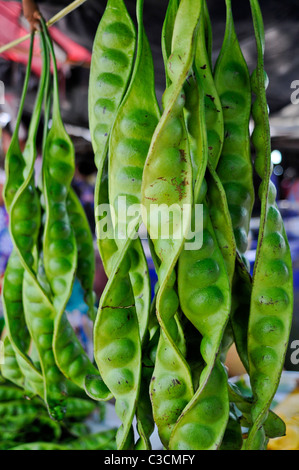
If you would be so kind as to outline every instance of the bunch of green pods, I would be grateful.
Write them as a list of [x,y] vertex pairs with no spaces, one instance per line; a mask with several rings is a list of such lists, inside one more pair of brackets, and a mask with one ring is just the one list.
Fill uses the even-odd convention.
[[[266,449],[268,440],[285,434],[285,424],[271,409],[283,369],[292,320],[293,286],[290,248],[271,179],[271,141],[266,92],[267,79],[264,67],[264,26],[258,0],[249,0],[257,49],[257,66],[251,76],[236,33],[231,0],[223,0],[226,7],[226,24],[223,44],[214,64],[213,57],[212,25],[206,0],[169,0],[162,29],[161,51],[165,70],[165,90],[160,104],[156,96],[155,67],[143,18],[145,0],[136,0],[136,15],[131,17],[123,0],[108,0],[95,37],[90,71],[88,105],[90,133],[97,171],[94,198],[97,248],[108,280],[97,306],[93,291],[95,265],[94,240],[82,206],[72,187],[74,172],[74,148],[61,119],[57,69],[52,41],[43,19],[41,37],[44,67],[25,152],[19,151],[17,135],[28,83],[32,53],[33,36],[16,131],[6,158],[7,181],[4,193],[14,248],[6,270],[3,291],[5,319],[4,339],[6,359],[1,374],[32,397],[39,396],[45,403],[52,418],[63,419],[74,387],[98,402],[112,400],[120,424],[114,441],[118,450],[151,450],[153,431],[158,433],[162,448],[172,450],[247,450]],[[80,281],[93,325],[93,359],[88,358],[65,313],[76,275]],[[227,353],[233,345],[248,375],[249,392],[243,395],[242,389],[232,383],[227,365]],[[35,141],[43,101],[45,105],[45,122],[42,175],[37,186],[34,179]],[[254,202],[260,203],[260,226],[255,261],[251,267],[247,258]],[[155,266],[155,287],[151,282],[149,261]],[[53,64],[53,87],[51,86],[50,58]],[[250,119],[254,121],[254,132],[250,135]],[[254,186],[255,178],[260,180],[259,189]],[[47,126],[52,111],[52,127]]]
[[[289,257],[280,267],[285,273],[285,292],[274,291],[272,284],[264,295],[261,281],[257,281],[260,249],[252,273],[246,255],[249,247],[250,225],[255,198],[254,177],[254,153],[251,146],[249,122],[261,109],[252,103],[252,80],[236,34],[230,0],[226,0],[226,28],[222,47],[214,66],[212,62],[212,27],[207,4],[202,0],[169,0],[162,31],[162,53],[165,69],[166,89],[158,108],[154,90],[153,64],[148,59],[150,52],[142,23],[143,1],[136,1],[137,36],[135,56],[133,60],[134,29],[124,10],[124,2],[109,0],[94,43],[89,94],[90,131],[99,173],[95,195],[98,247],[109,280],[99,305],[94,332],[95,358],[104,381],[116,399],[116,411],[122,422],[118,438],[118,448],[148,449],[154,424],[164,448],[172,450],[199,450],[255,448],[256,434],[264,433],[260,447],[266,448],[268,439],[285,432],[282,424],[271,430],[274,421],[267,417],[279,380],[291,314],[291,266]],[[273,321],[283,323],[286,336],[267,345],[266,325],[261,346],[253,343],[251,330],[256,322],[263,321],[256,305],[259,294],[270,311],[271,294],[278,296],[285,319],[281,320],[273,306]],[[251,381],[252,399],[231,392],[226,363],[227,350],[234,344]],[[259,193],[264,195],[269,185],[273,232],[280,230],[286,257],[290,254],[271,183],[263,162],[255,167],[263,182]],[[147,242],[156,271],[157,279],[150,306],[148,300],[148,274],[139,238],[141,221],[147,233]],[[133,410],[137,419],[138,442],[123,441],[132,422]],[[270,135],[256,118],[260,128],[253,133],[260,137],[259,145],[266,141],[261,132]],[[200,246],[190,249],[189,240],[201,240]],[[273,281],[279,274],[274,274],[276,263],[272,262],[270,267]],[[263,395],[264,386],[269,388],[267,402]],[[253,23],[260,21],[253,7]],[[202,224],[197,226],[196,219],[200,210]],[[260,365],[255,361],[266,361],[269,352],[269,363]],[[275,356],[277,367],[270,366]],[[107,204],[107,210],[100,209],[103,203]],[[123,206],[117,205],[123,196]],[[263,291],[257,294],[257,286]]]

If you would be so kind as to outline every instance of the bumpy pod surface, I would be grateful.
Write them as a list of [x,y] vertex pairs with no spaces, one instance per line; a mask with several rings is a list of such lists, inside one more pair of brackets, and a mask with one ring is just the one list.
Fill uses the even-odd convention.
[[113,266],[113,255],[118,250],[113,237],[113,230],[110,229],[110,233],[106,233],[109,227],[101,228],[101,221],[103,216],[99,210],[100,204],[107,204],[107,218],[111,228],[112,223],[109,206],[108,185],[108,165],[107,156],[110,133],[120,105],[128,87],[133,67],[136,42],[136,34],[134,25],[122,0],[109,0],[98,27],[94,42],[90,73],[88,102],[89,114],[89,124],[91,135],[91,139],[95,155],[95,161],[98,171],[95,189],[95,218],[97,230],[98,249],[108,278]]
[[[186,402],[193,393],[193,387],[189,368],[176,342],[179,329],[175,315],[178,307],[178,297],[176,291],[176,277],[174,269],[185,238],[191,216],[192,194],[192,171],[189,146],[183,115],[185,100],[183,90],[183,86],[193,61],[195,32],[201,9],[201,2],[182,1],[175,18],[171,43],[171,53],[167,61],[167,88],[163,100],[164,111],[152,139],[143,175],[142,190],[143,194],[142,201],[147,213],[143,220],[153,241],[155,253],[161,263],[158,271],[159,285],[156,302],[157,317],[162,328],[151,388],[151,395],[154,415],[162,442],[167,446],[171,431]],[[173,218],[165,219],[169,233],[168,239],[160,235],[158,218],[150,217],[159,206],[169,209],[173,205]],[[169,387],[168,372],[175,362],[176,377],[170,376],[174,386],[173,393],[166,393]],[[188,208],[183,221],[181,217],[184,203]],[[188,16],[188,28],[185,27],[184,20]],[[176,223],[172,224],[176,217],[178,216]],[[179,398],[175,398],[178,392]]]
[[215,66],[215,83],[222,107],[224,124],[224,140],[217,171],[227,196],[229,210],[231,217],[238,251],[242,255],[247,251],[249,226],[254,199],[253,175],[250,146],[249,125],[251,110],[251,94],[250,75],[236,35],[232,13],[230,0],[226,0],[227,10],[226,30],[223,44]]
[[229,405],[227,383],[227,374],[222,364],[217,360],[210,374],[206,385],[201,392],[199,397],[196,396],[181,415],[172,435],[170,442],[170,448],[173,450],[211,450],[219,448],[221,443],[228,419]]
[[[221,371],[222,365],[217,360],[222,338],[227,321],[230,307],[229,280],[226,267],[211,220],[211,204],[207,204],[208,200],[207,189],[213,185],[218,207],[220,201],[226,203],[222,188],[212,167],[207,145],[208,138],[202,82],[203,78],[198,72],[195,61],[194,67],[198,97],[197,110],[199,127],[188,126],[193,142],[193,159],[194,200],[197,204],[202,203],[203,210],[202,219],[202,226],[196,228],[195,240],[202,235],[202,242],[200,246],[189,250],[183,249],[179,258],[178,281],[178,290],[181,308],[184,314],[202,336],[200,349],[201,357],[205,364],[197,375],[197,390],[179,418],[173,430],[170,441],[170,449],[178,449],[180,444],[185,448],[191,448],[198,442],[196,449],[216,448],[220,445],[228,419],[228,401],[226,380],[219,380],[217,395],[222,403],[218,419],[218,424],[210,435],[211,440],[201,440],[206,424],[209,420],[208,416],[210,408],[206,407],[206,415],[204,419],[201,414],[197,412],[201,407],[207,396],[212,394],[213,386],[208,385],[213,382],[212,376],[217,376],[217,370]],[[204,29],[200,28],[198,40],[201,44],[205,42]],[[210,178],[203,179],[208,163],[210,167]],[[193,427],[193,438],[191,431],[184,434],[187,429]],[[227,215],[227,211],[219,211],[223,214]],[[193,115],[189,112],[187,119]],[[212,410],[210,420],[213,421]],[[196,215],[196,205],[193,210]],[[191,118],[190,123],[195,122]]]
[[2,336],[3,345],[4,349],[4,359],[5,359],[1,365],[1,372],[2,376],[16,385],[22,388],[24,387],[24,377],[19,367],[13,347],[12,347],[8,336],[7,336],[5,332]]
[[111,274],[101,299],[94,329],[94,351],[96,362],[104,381],[116,400],[116,412],[122,423],[117,435],[117,445],[119,449],[130,448],[133,444],[133,432],[131,426],[136,407],[136,398],[139,392],[141,368],[141,345],[139,333],[139,327],[131,284],[129,276],[130,260],[124,259]]
[[[24,376],[24,386],[29,390],[43,397],[43,379],[40,371],[36,367],[29,356],[29,350],[31,343],[31,338],[25,320],[23,302],[23,287],[24,269],[22,265],[18,254],[13,250],[6,269],[3,285],[3,304],[5,321],[7,332],[10,338],[10,343],[15,353],[18,365]],[[7,352],[5,348],[5,357]]]
[[281,216],[276,204],[276,188],[270,180],[271,172],[271,148],[269,122],[265,88],[264,53],[264,30],[261,12],[257,0],[250,0],[258,53],[258,65],[252,76],[252,89],[256,97],[252,110],[255,127],[252,137],[256,152],[255,168],[262,181],[260,186],[261,214],[259,236],[254,269],[250,313],[248,331],[248,348],[249,370],[254,399],[253,407],[251,411],[253,423],[247,440],[245,444],[245,449],[265,448],[265,431],[262,426],[267,416],[268,411],[279,383],[284,361],[292,319],[293,299],[292,264],[289,246]]
[[[37,290],[32,287],[33,296],[44,305],[43,317],[48,325],[48,330],[43,337],[46,341],[37,340],[38,330],[34,328],[34,320],[28,311],[32,330],[36,339],[40,353],[43,357],[44,369],[49,381],[54,380],[53,388],[58,396],[59,392],[64,396],[65,377],[84,390],[93,398],[97,400],[106,400],[111,398],[111,394],[103,382],[97,369],[92,364],[71,326],[65,312],[65,308],[72,291],[74,276],[78,269],[80,278],[84,270],[88,269],[89,273],[86,279],[90,291],[93,277],[93,255],[92,238],[86,217],[70,185],[73,173],[74,163],[73,145],[63,126],[59,109],[57,70],[51,39],[44,25],[46,35],[54,66],[54,88],[53,115],[55,123],[46,136],[44,151],[43,172],[43,191],[46,204],[46,211],[43,244],[43,269],[51,294],[49,301],[45,298],[41,299]],[[86,249],[86,243],[88,247],[88,253],[85,260],[82,259],[82,247]],[[62,387],[59,391],[59,374],[61,378]],[[75,233],[80,244],[78,250]],[[52,370],[52,374],[47,373],[49,366]],[[71,219],[76,214],[76,223]],[[80,252],[78,265],[77,250]],[[78,227],[80,221],[84,223]]]
[[119,108],[112,130],[109,145],[109,200],[114,212],[113,224],[114,228],[114,238],[118,248],[117,256],[119,257],[122,250],[122,246],[127,237],[133,239],[128,251],[122,256],[130,256],[131,260],[130,278],[132,285],[140,328],[140,335],[142,340],[147,327],[150,305],[150,287],[147,263],[139,237],[135,238],[141,222],[141,185],[144,166],[152,137],[160,117],[160,111],[156,100],[153,63],[149,44],[143,26],[143,18],[142,13],[143,1],[137,1],[138,35],[137,54],[132,77],[128,90]]
[[[48,64],[44,40],[42,36],[43,58],[44,65],[35,106],[29,128],[27,140],[22,158],[21,173],[18,178],[22,180],[19,189],[13,194],[10,190],[6,202],[10,217],[10,231],[14,247],[6,275],[3,292],[4,308],[11,344],[14,349],[19,366],[24,376],[25,386],[34,393],[44,396],[43,389],[43,379],[40,372],[29,357],[28,351],[31,340],[28,329],[24,327],[23,286],[24,271],[36,280],[36,267],[34,263],[34,258],[41,220],[41,214],[39,200],[34,182],[34,167],[36,156],[36,138],[48,70]],[[16,178],[16,174],[11,171],[10,155],[7,162],[8,175],[7,188],[13,187],[12,180]]]
[[[143,1],[138,1],[137,6],[138,30],[138,43],[137,54],[132,78],[126,94],[118,110],[111,133],[109,145],[109,175],[115,175],[108,180],[109,186],[109,200],[114,210],[113,225],[115,242],[117,249],[114,256],[115,264],[102,297],[94,333],[96,353],[96,360],[101,371],[99,361],[100,351],[103,346],[99,333],[99,325],[103,316],[103,307],[109,298],[109,308],[119,308],[118,304],[113,305],[112,300],[118,301],[119,296],[112,295],[116,285],[113,279],[115,275],[123,285],[131,284],[134,297],[130,299],[131,289],[127,293],[127,303],[133,306],[132,313],[136,310],[140,333],[135,337],[135,347],[137,354],[140,349],[140,339],[143,340],[147,328],[150,305],[150,285],[147,265],[140,238],[134,239],[141,221],[140,195],[141,191],[141,177],[152,134],[159,118],[159,109],[155,97],[153,67],[150,48],[142,24],[142,15]],[[137,385],[133,387],[127,401],[130,408],[127,412],[123,430],[118,433],[118,444],[121,448],[126,445],[127,436],[131,425],[130,421],[133,417],[139,392],[140,375],[137,379]],[[127,266],[126,258],[130,263],[128,280],[123,276],[123,282],[117,273],[124,261]],[[132,204],[136,204],[134,217],[128,215],[128,219],[123,220],[123,214],[130,210]],[[119,393],[114,385],[116,400],[118,404]],[[107,374],[104,367],[103,372],[105,381]],[[123,200],[124,204],[120,209],[119,205]],[[126,415],[122,411],[121,419]],[[126,370],[131,366],[126,364]]]
[[205,5],[206,15],[201,15],[198,38],[196,45],[196,51],[194,65],[204,93],[205,115],[207,130],[208,153],[210,161],[214,168],[217,166],[220,156],[222,148],[224,135],[223,114],[222,108],[218,93],[215,84],[211,64],[211,58],[209,48],[209,43],[206,42],[206,34],[209,41],[211,41],[211,35],[209,32],[209,27],[207,30],[207,10]]

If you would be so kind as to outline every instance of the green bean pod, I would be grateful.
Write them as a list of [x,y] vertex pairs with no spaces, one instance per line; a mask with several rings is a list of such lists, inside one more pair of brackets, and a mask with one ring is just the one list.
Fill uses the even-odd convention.
[[[249,130],[249,125],[251,105],[251,88],[249,71],[241,50],[235,30],[230,0],[226,0],[226,26],[223,44],[215,65],[214,74],[215,85],[222,105],[224,125],[224,138],[222,150],[217,168],[217,172],[225,192],[228,208],[228,215],[231,219],[230,225],[233,230],[232,236],[236,239],[229,243],[223,243],[225,247],[234,247],[234,256],[230,256],[230,267],[229,272],[231,283],[237,286],[240,278],[239,273],[234,273],[235,267],[236,250],[248,267],[248,262],[245,257],[245,253],[248,247],[248,237],[250,220],[255,196],[254,192]],[[228,329],[232,341],[236,341],[237,350],[246,350],[246,330],[242,335],[238,325],[248,322],[248,309],[238,308],[234,297],[240,298],[237,287],[233,295],[233,305]],[[217,226],[221,227],[228,226],[224,221]],[[243,359],[246,364],[246,358],[243,354]],[[241,344],[237,344],[241,340],[245,340]],[[218,211],[221,218],[222,211]],[[217,208],[216,203],[213,210]]]
[[[151,387],[151,396],[155,421],[158,427],[160,437],[164,445],[168,446],[171,431],[178,417],[193,393],[191,373],[183,355],[177,345],[178,327],[176,316],[178,305],[178,297],[176,293],[176,277],[174,269],[181,251],[190,226],[192,198],[192,170],[188,138],[185,126],[183,113],[185,102],[183,87],[193,62],[196,31],[201,9],[201,1],[191,2],[183,0],[180,4],[174,23],[171,45],[171,53],[167,61],[167,88],[163,98],[164,111],[154,134],[149,151],[143,175],[142,194],[142,203],[146,211],[143,219],[154,245],[155,252],[161,263],[158,272],[159,286],[156,302],[157,317],[161,328],[161,333]],[[164,224],[169,230],[167,239],[159,234],[158,216],[154,221],[153,212],[163,204],[166,209],[175,208],[171,219],[177,218],[176,224],[172,224],[172,220],[166,218]],[[185,210],[184,217],[182,221],[183,207]],[[167,56],[167,45],[165,41],[165,50]]]
[[[36,139],[44,96],[49,67],[47,55],[43,47],[43,68],[38,93],[29,128],[28,135],[23,154],[23,158],[25,164],[22,175],[23,181],[16,193],[9,207],[10,215],[10,223],[9,227],[14,247],[19,256],[25,270],[29,272],[34,279],[36,275],[34,264],[34,250],[37,243],[41,222],[41,209],[38,194],[35,187],[34,172],[34,166],[37,154],[36,145]],[[13,174],[10,179],[13,179]]]
[[193,400],[188,405],[180,417],[173,431],[170,441],[170,449],[175,450],[214,450],[220,447],[226,427],[229,415],[229,406],[227,382],[227,374],[221,362],[217,360],[214,365],[204,388],[200,391],[200,395],[195,394]]
[[67,406],[66,416],[65,414],[66,419],[70,418],[74,418],[78,420],[85,419],[92,413],[96,410],[97,406],[96,402],[88,399],[69,396],[66,400]]
[[204,14],[205,34],[205,38],[206,52],[207,56],[209,59],[209,64],[212,71],[212,58],[213,40],[213,36],[211,20],[206,0],[204,0],[203,4]]
[[4,352],[4,360],[1,366],[1,373],[3,377],[21,388],[25,387],[24,386],[24,377],[16,359],[16,355],[12,346],[11,345],[9,338],[6,333],[2,337]]
[[[118,248],[117,254],[119,266],[124,258],[129,257],[131,261],[129,276],[135,298],[129,302],[135,304],[140,331],[139,335],[142,343],[147,329],[150,305],[150,285],[147,264],[139,237],[135,240],[138,228],[141,222],[140,198],[142,173],[151,138],[159,118],[159,110],[156,100],[154,88],[154,79],[152,59],[149,44],[142,25],[142,17],[143,1],[137,1],[138,41],[137,54],[132,78],[128,90],[119,108],[111,133],[109,145],[109,175],[114,175],[109,180],[109,199],[114,210],[114,238]],[[123,213],[130,209],[134,203],[136,212],[123,221]],[[110,283],[102,297],[110,297],[109,288],[113,289],[116,284]],[[99,355],[101,347],[95,334],[96,347]],[[124,201],[124,205],[119,209],[121,197]],[[130,241],[129,245],[125,242],[126,238]],[[95,330],[99,329],[96,321]],[[137,388],[133,393],[140,393]],[[140,102],[140,96],[145,97]],[[137,345],[140,338],[136,338]],[[116,264],[114,269],[118,270]]]
[[[156,297],[159,287],[159,282],[156,283],[156,294],[152,304],[151,329],[152,340],[156,341],[155,354],[157,361],[153,359],[153,369],[152,378],[150,386],[150,396],[152,403],[154,414],[154,418],[159,430],[160,437],[166,447],[168,444],[171,428],[175,422],[181,410],[191,398],[193,390],[191,380],[189,382],[189,386],[186,391],[176,392],[176,378],[173,373],[175,369],[179,375],[184,375],[185,363],[181,364],[181,355],[185,354],[184,338],[179,334],[181,330],[176,316],[177,331],[176,342],[178,347],[178,351],[168,346],[167,340],[160,329],[154,310],[156,309]],[[176,0],[170,0],[163,26],[162,35],[162,50],[165,67],[167,70],[167,64],[171,54],[173,30],[179,2]],[[156,270],[159,270],[161,262],[155,251],[152,240],[149,238],[151,252],[154,262]],[[171,84],[171,80],[166,72],[166,83],[168,88]],[[164,361],[163,357],[168,357]],[[169,381],[165,378],[168,377]]]
[[[156,100],[153,64],[150,47],[143,26],[143,0],[138,0],[136,7],[137,11],[138,37],[136,59],[130,84],[126,94],[119,108],[111,133],[109,145],[109,199],[115,213],[114,226],[114,238],[118,246],[118,256],[122,249],[122,240],[118,237],[124,233],[124,237],[135,238],[127,248],[127,252],[123,252],[123,257],[130,256],[131,264],[129,275],[134,295],[136,310],[139,326],[141,343],[143,344],[146,337],[149,319],[151,290],[147,262],[140,239],[136,234],[141,221],[141,184],[144,165],[152,136],[160,117],[160,111]],[[151,412],[149,397],[149,392],[145,386],[149,383],[147,375],[142,382],[142,391],[139,396],[137,408],[137,428],[140,434],[140,438],[137,444],[138,449],[150,449],[149,436],[153,429],[151,424],[147,426],[144,421]],[[127,211],[128,220],[122,220],[123,211]],[[119,208],[119,203],[123,197],[124,203],[123,207]],[[135,213],[129,213],[135,204]]]
[[44,31],[48,46],[51,53],[54,70],[53,115],[53,124],[46,137],[43,159],[43,192],[46,210],[43,243],[43,250],[44,268],[52,293],[52,300],[58,318],[63,312],[71,294],[77,262],[77,256],[76,241],[67,211],[67,198],[74,173],[74,149],[72,141],[66,132],[62,121],[59,106],[59,98],[57,68],[52,42],[47,30],[44,25]]
[[205,14],[201,15],[196,45],[196,51],[194,63],[199,82],[200,82],[204,93],[205,109],[205,114],[207,130],[208,148],[208,152],[209,160],[214,168],[216,168],[221,154],[224,136],[223,113],[221,104],[214,80],[211,64],[211,50],[210,41],[211,31],[209,31],[208,20],[207,16],[208,12],[206,6],[204,7]]
[[209,212],[214,230],[216,238],[224,260],[230,284],[232,285],[235,268],[235,263],[237,251],[232,222],[230,215],[227,197],[223,186],[215,170],[210,163],[208,164],[209,170],[207,177],[208,190],[207,195],[207,203],[209,208]]
[[254,201],[253,171],[250,146],[249,123],[251,111],[251,94],[250,75],[237,38],[235,30],[231,7],[231,0],[226,0],[227,15],[225,35],[222,47],[215,66],[214,76],[215,84],[222,105],[224,124],[224,138],[222,150],[217,168],[217,172],[222,183],[227,197],[229,212],[231,216],[237,248],[242,258],[248,247],[248,236],[250,220]]
[[248,326],[250,307],[250,302],[252,290],[252,278],[251,276],[239,255],[237,254],[235,270],[232,287],[232,305],[230,318],[236,347],[239,356],[246,370],[249,371],[248,359],[247,342]]
[[[128,237],[133,239],[128,254],[131,258],[130,278],[134,294],[138,318],[140,326],[140,336],[142,340],[147,329],[150,304],[150,285],[147,264],[146,260],[137,231],[141,222],[141,184],[144,165],[153,133],[158,123],[160,116],[160,111],[156,100],[153,65],[150,47],[142,24],[143,20],[143,0],[137,0],[138,37],[137,54],[132,78],[127,92],[119,108],[111,133],[109,147],[109,200],[114,210],[114,238],[118,246],[118,257],[122,249],[123,241]],[[126,219],[122,218],[125,211]]]
[[58,322],[56,319],[56,327],[53,333],[53,340],[55,361],[63,375],[87,393],[93,400],[105,401],[110,400],[112,396],[102,379],[97,368],[93,364],[84,350],[71,325],[67,317],[66,312],[62,314]]
[[50,415],[56,420],[60,420],[63,418],[65,411],[66,383],[63,376],[57,366],[52,348],[54,329],[55,310],[49,300],[36,282],[32,278],[27,271],[25,272],[23,286],[23,302],[26,321],[29,330],[38,351],[42,372],[44,383],[44,399]]
[[[209,162],[208,163],[209,170],[207,176],[208,191],[207,194],[207,202],[209,210],[209,213],[214,231],[225,265],[229,281],[230,290],[232,287],[235,271],[235,264],[237,252],[235,238],[227,200],[225,191],[221,182],[215,170]],[[229,321],[226,326],[223,336],[221,350],[222,348],[221,360],[225,362],[226,354],[234,340],[233,331],[231,321]],[[232,308],[232,296],[230,291],[230,296],[231,310]]]
[[[132,423],[136,408],[136,400],[139,394],[141,371],[141,345],[137,315],[135,305],[135,301],[129,276],[130,260],[128,257],[120,259],[111,274],[101,298],[94,328],[94,349],[95,359],[102,377],[108,388],[116,399],[115,410],[122,423],[117,434],[117,449],[124,449],[132,447],[134,438],[133,434]],[[132,242],[128,238],[127,247]]]
[[[196,227],[196,236],[202,234],[202,246],[192,250],[183,250],[180,255],[178,266],[178,290],[181,308],[184,314],[202,336],[200,350],[204,363],[194,377],[197,388],[192,398],[181,414],[172,432],[170,440],[170,448],[177,450],[181,448],[192,449],[218,448],[222,439],[228,419],[228,398],[226,380],[223,374],[223,366],[217,358],[227,321],[230,307],[229,282],[227,267],[224,261],[211,220],[211,210],[207,203],[207,181],[214,186],[215,199],[224,206],[225,200],[221,191],[222,188],[217,179],[211,163],[208,163],[208,139],[203,90],[201,86],[201,78],[195,62],[194,67],[198,97],[197,101],[198,125],[192,125],[196,120],[189,119],[193,133],[193,148],[194,198],[194,203],[202,203],[203,209],[203,227]],[[219,400],[219,415],[215,418],[212,411],[209,419],[209,406],[202,415],[200,411],[207,401]],[[202,439],[203,429],[207,429],[208,421],[215,422],[214,429],[207,430],[207,439]],[[213,389],[214,377],[218,379],[217,398]],[[197,208],[194,204],[193,217],[197,215]],[[206,173],[207,163],[211,172]],[[199,34],[203,34],[203,29],[199,29]],[[192,435],[188,428],[193,429]],[[222,210],[222,217],[226,214]]]
[[[97,31],[94,41],[90,73],[88,102],[89,114],[89,124],[93,148],[95,155],[95,163],[98,171],[95,189],[95,217],[97,232],[97,239],[99,251],[108,278],[113,266],[113,255],[117,250],[117,246],[113,238],[113,231],[109,205],[108,188],[108,163],[107,158],[109,138],[113,124],[130,79],[133,65],[136,40],[136,34],[134,25],[128,13],[123,0],[109,0]],[[102,204],[107,204],[107,215],[108,225],[102,229],[101,223],[103,216],[99,209]],[[105,232],[110,229],[110,233]]]
[[[84,350],[70,324],[64,310],[72,291],[73,281],[77,266],[77,245],[68,210],[73,214],[75,204],[77,214],[80,210],[81,221],[85,222],[85,226],[76,227],[76,234],[85,237],[91,235],[88,229],[86,218],[82,216],[82,209],[78,208],[78,202],[74,197],[70,185],[70,180],[73,174],[72,169],[74,164],[73,145],[65,131],[60,116],[56,63],[51,40],[43,23],[45,33],[54,63],[54,88],[53,115],[56,119],[55,126],[51,128],[46,137],[43,167],[43,189],[47,208],[43,242],[43,267],[47,281],[53,295],[50,302],[43,298],[34,290],[37,300],[44,303],[44,316],[49,320],[46,333],[47,339],[43,345],[37,338],[40,354],[49,356],[49,364],[44,363],[45,372],[50,363],[53,370],[54,384],[58,387],[56,395],[59,396],[58,369],[54,372],[56,365],[66,378],[72,381],[89,395],[97,400],[106,400],[111,399],[111,394],[103,382],[97,369],[91,362]],[[89,268],[92,268],[93,260],[86,259]],[[51,331],[52,328],[52,345],[53,351],[49,351],[50,347]],[[63,382],[67,383],[61,379],[62,387],[60,391],[63,398]],[[30,317],[31,328],[34,328],[34,323]],[[82,270],[82,258],[78,268]],[[88,254],[92,259],[92,252]],[[71,199],[72,205],[68,204]],[[39,332],[35,329],[34,334]],[[64,176],[68,173],[68,178]],[[89,239],[89,249],[91,244]],[[88,283],[92,282],[88,278]],[[42,328],[42,323],[38,326]]]
[[[202,338],[200,346],[200,351],[205,364],[199,378],[199,385],[192,399],[183,411],[173,431],[170,443],[171,449],[179,449],[182,444],[185,448],[201,450],[203,445],[209,448],[217,448],[220,444],[227,423],[229,411],[226,380],[223,373],[223,367],[217,357],[219,352],[224,331],[228,321],[231,302],[229,280],[222,254],[219,248],[206,204],[204,202],[203,235],[203,244],[199,250],[189,251],[183,251],[180,256],[178,273],[180,305],[185,315],[201,334]],[[206,426],[208,422],[208,412],[210,408],[206,408],[205,417],[195,410],[200,410],[207,397],[211,400],[220,400],[219,407],[221,411],[215,421],[215,429],[210,429],[209,435],[212,440],[201,441],[201,427],[204,421]],[[187,432],[190,422],[194,421],[194,438]],[[218,385],[214,387],[213,376],[217,377]],[[197,447],[194,447],[197,437],[198,441]],[[199,417],[197,422],[195,416]]]
[[[8,191],[10,196],[6,201],[10,215],[10,231],[14,247],[6,273],[3,292],[4,309],[8,332],[11,342],[16,354],[16,358],[25,378],[26,388],[43,396],[43,383],[40,371],[33,364],[27,353],[31,339],[26,327],[22,302],[23,280],[24,270],[29,273],[36,281],[36,274],[34,264],[34,251],[36,247],[41,220],[40,205],[34,181],[34,165],[36,157],[36,137],[41,111],[48,70],[47,58],[44,52],[43,64],[44,65],[35,106],[29,128],[27,140],[23,154],[22,181],[12,200],[12,193]],[[7,187],[12,187],[15,176],[11,171],[10,155],[6,167],[8,174]]]
[[[108,400],[113,397],[103,382],[97,369],[91,362],[83,348],[72,327],[68,320],[66,313],[64,312],[57,323],[55,333],[53,330],[53,340],[55,361],[60,370],[67,379],[84,391],[92,398],[96,400]],[[48,281],[45,275],[44,267],[42,261],[42,252],[40,253],[38,278],[45,291],[49,291]],[[46,301],[50,310],[53,310],[53,305]],[[68,382],[67,385],[67,390],[71,389]],[[78,202],[75,198],[76,210]],[[78,209],[80,215],[83,209]],[[55,316],[55,312],[53,312],[53,319]],[[92,258],[92,253],[88,255]],[[85,231],[84,226],[81,230]],[[85,228],[87,232],[88,227]]]
[[264,66],[264,31],[262,15],[257,0],[250,0],[257,47],[258,57],[257,69],[253,72],[251,81],[253,93],[257,96],[252,108],[252,113],[255,124],[252,139],[256,151],[255,168],[261,180],[259,191],[261,206],[260,227],[254,268],[248,332],[248,346],[249,372],[254,400],[251,412],[253,423],[244,446],[245,450],[264,448],[266,444],[264,424],[270,406],[277,389],[281,376],[292,320],[293,298],[292,264],[289,246],[282,219],[276,204],[276,188],[270,180],[272,170],[270,129],[266,96],[266,84]]
[[43,396],[43,379],[41,373],[34,365],[29,355],[29,349],[31,342],[31,338],[25,320],[23,304],[23,287],[24,269],[19,257],[15,249],[13,249],[7,265],[4,277],[2,296],[5,322],[8,337],[10,338],[10,344],[14,351],[16,356],[16,360],[24,376],[24,386],[33,392]]
[[[98,247],[106,274],[110,277],[117,254],[117,245],[114,239],[113,228],[109,204],[108,187],[108,162],[107,155],[109,138],[113,124],[130,79],[133,65],[136,40],[135,28],[123,1],[109,0],[104,14],[99,25],[94,42],[91,67],[88,104],[89,110],[89,122],[93,147],[95,154],[95,163],[98,169],[95,191],[95,215]],[[103,215],[99,210],[102,204],[106,204],[107,212],[106,219],[108,224],[102,229]]]

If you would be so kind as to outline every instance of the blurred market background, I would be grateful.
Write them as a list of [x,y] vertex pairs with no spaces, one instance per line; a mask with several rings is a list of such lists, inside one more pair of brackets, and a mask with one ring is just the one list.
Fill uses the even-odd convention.
[[[299,370],[299,365],[291,362],[293,341],[299,341],[299,149],[299,11],[298,0],[260,0],[265,26],[266,42],[265,65],[270,81],[267,93],[270,115],[274,169],[273,178],[278,190],[279,205],[283,215],[291,247],[294,267],[294,317],[290,341],[285,366],[288,370]],[[76,173],[74,184],[88,215],[92,229],[94,230],[93,209],[93,192],[95,177],[95,170],[88,126],[88,91],[89,69],[93,42],[97,27],[106,5],[106,0],[89,0],[79,8],[55,24],[51,29],[58,61],[60,80],[61,110],[66,127],[74,142],[76,151]],[[1,137],[0,160],[0,193],[5,179],[4,168],[4,159],[14,125],[23,83],[29,43],[26,41],[0,55],[0,87],[3,82],[5,90],[0,89],[0,117]],[[161,52],[161,29],[168,2],[164,0],[144,0],[144,23],[150,42],[155,63],[157,96],[160,101],[164,90],[165,80]],[[28,33],[28,25],[22,14],[21,2],[0,0],[0,47]],[[251,72],[256,65],[256,50],[252,23],[248,1],[232,1],[237,32],[245,58]],[[79,285],[75,284],[74,291],[68,307],[72,322],[82,341],[88,350],[91,330],[86,314],[87,309],[83,301]],[[225,23],[225,0],[207,0],[213,27],[213,60],[217,58],[222,43]],[[20,137],[24,143],[38,84],[41,67],[37,40],[33,66]],[[7,225],[7,215],[0,195],[0,283],[11,248]],[[37,2],[46,21],[71,2],[69,1],[41,1]],[[247,254],[253,264],[259,224],[257,202],[253,215],[251,231],[251,244]],[[95,290],[99,299],[106,280],[96,248],[97,272],[95,283]],[[126,4],[133,18],[135,18],[135,0],[127,0]],[[3,90],[5,99],[1,100]]]

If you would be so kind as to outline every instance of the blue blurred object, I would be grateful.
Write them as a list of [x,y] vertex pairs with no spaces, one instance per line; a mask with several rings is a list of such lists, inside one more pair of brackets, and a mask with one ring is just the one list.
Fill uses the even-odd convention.
[[84,300],[84,292],[78,279],[76,278],[74,282],[72,293],[66,308],[68,318],[71,324],[75,331],[77,336],[85,350],[87,350],[91,339],[88,335],[84,328],[84,323],[83,319],[87,316],[88,311],[88,307]]
[[9,257],[13,248],[12,243],[9,232],[9,220],[7,212],[4,206],[0,206],[0,276],[4,274]]

